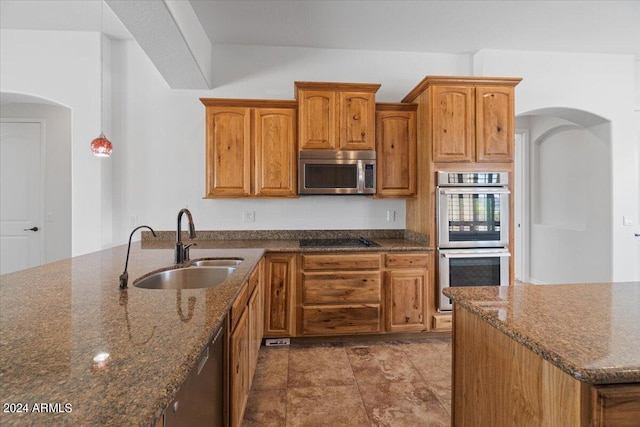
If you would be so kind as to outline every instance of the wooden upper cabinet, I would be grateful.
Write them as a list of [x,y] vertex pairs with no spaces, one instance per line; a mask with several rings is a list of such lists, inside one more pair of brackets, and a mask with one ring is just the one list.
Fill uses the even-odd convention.
[[381,85],[377,84],[307,82],[295,82],[296,92],[296,98],[298,102],[298,129],[299,149],[304,150],[313,149],[336,150],[375,150],[375,93]]
[[206,198],[229,197],[297,197],[297,161],[296,128],[297,109],[295,101],[278,101],[215,99],[200,99],[206,107]]
[[432,91],[432,97],[431,101],[432,111],[433,162],[473,162],[475,141],[474,112],[474,87],[435,86]]
[[[522,80],[519,78],[493,77],[426,76],[401,102],[416,102],[421,99],[420,104],[425,106],[425,129],[426,143],[432,146],[432,163],[447,162],[468,163],[475,162],[497,162],[508,163],[513,161],[514,149],[514,100],[515,86]],[[421,96],[426,90],[427,96]]]
[[296,109],[270,108],[266,109],[258,108],[255,113],[255,196],[279,196],[284,197],[296,195],[296,177],[297,163],[296,138]]
[[332,92],[311,90],[307,91],[301,90],[298,97],[299,107],[299,133],[300,149],[337,149],[337,110],[336,93]]
[[340,131],[339,148],[342,150],[375,150],[375,94],[364,92],[341,92],[339,105],[340,107]]
[[208,107],[206,113],[206,156],[207,170],[206,175],[207,197],[221,196],[225,197],[236,196],[248,196],[250,192],[251,156],[250,152],[251,142],[251,116],[249,108],[218,107]]
[[376,198],[412,197],[416,194],[417,176],[416,169],[417,165],[416,104],[376,104],[376,119],[377,185]]
[[494,161],[505,162],[513,162],[514,140],[514,89],[510,87],[498,87],[476,87],[475,101],[476,119],[476,155],[478,162],[490,162]]

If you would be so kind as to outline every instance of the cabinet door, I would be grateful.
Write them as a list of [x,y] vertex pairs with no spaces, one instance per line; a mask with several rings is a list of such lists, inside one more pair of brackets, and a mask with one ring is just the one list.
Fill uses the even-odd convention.
[[339,148],[347,150],[375,150],[375,94],[371,93],[351,92],[339,92],[340,120],[340,139]]
[[476,156],[478,162],[512,162],[514,149],[514,89],[510,87],[477,87],[475,96],[476,124]]
[[337,117],[337,101],[335,92],[329,91],[299,90],[299,100],[298,122],[299,124],[299,141],[300,149],[336,149]]
[[376,197],[411,197],[415,195],[417,182],[416,169],[417,144],[416,135],[416,111],[377,111],[376,116],[377,171],[377,192]]
[[254,115],[255,125],[255,196],[295,197],[297,193],[296,183],[297,175],[296,122],[296,110],[280,108],[257,108]]
[[[249,372],[249,387],[251,386],[253,377],[257,366],[258,356],[263,335],[264,323],[264,298],[262,281],[259,280],[250,299],[248,304],[249,314]],[[258,273],[258,269],[254,273]]]
[[446,86],[433,86],[432,91],[432,124],[433,162],[471,162],[474,158],[475,135],[474,118],[474,87]]
[[427,330],[426,315],[426,300],[425,296],[426,282],[426,270],[393,270],[386,273],[387,301],[386,307],[387,309],[387,332],[414,331],[420,331]]
[[230,424],[232,427],[241,425],[249,392],[249,335],[248,310],[245,309],[230,337],[230,364],[231,368],[230,377]]
[[250,154],[251,144],[250,126],[251,122],[249,108],[220,107],[207,107],[206,114],[207,137],[206,144],[206,197],[229,197],[246,196],[251,193],[250,179],[251,169],[251,158]]
[[294,309],[295,254],[270,254],[266,256],[265,273],[265,324],[264,335],[269,336],[284,337],[293,335]]

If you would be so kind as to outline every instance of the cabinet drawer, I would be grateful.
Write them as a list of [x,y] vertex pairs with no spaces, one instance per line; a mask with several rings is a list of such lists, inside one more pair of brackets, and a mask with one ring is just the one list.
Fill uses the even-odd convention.
[[379,269],[381,265],[381,254],[342,254],[322,254],[302,255],[302,269],[307,270],[331,270],[354,269]]
[[429,254],[416,254],[394,253],[388,253],[385,257],[385,267],[428,267]]
[[302,273],[302,304],[317,303],[380,302],[381,298],[381,273],[350,272],[339,272],[335,273]]
[[248,296],[252,295],[254,290],[258,284],[259,283],[260,275],[260,265],[259,263],[251,274],[248,281]]
[[347,305],[307,306],[302,308],[302,331],[303,335],[331,335],[364,333],[374,333],[381,332],[381,308],[380,304],[352,304]]
[[242,290],[238,297],[234,302],[231,309],[230,316],[230,330],[233,331],[247,305],[249,297],[249,287],[246,282],[243,286]]

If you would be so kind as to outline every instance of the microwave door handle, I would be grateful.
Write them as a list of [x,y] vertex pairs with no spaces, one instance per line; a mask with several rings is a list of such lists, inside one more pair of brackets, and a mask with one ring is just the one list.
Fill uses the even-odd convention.
[[470,194],[510,194],[509,190],[505,188],[440,188],[440,193],[444,195]]
[[364,162],[360,160],[358,160],[357,165],[358,176],[357,177],[357,192],[360,193],[364,193]]

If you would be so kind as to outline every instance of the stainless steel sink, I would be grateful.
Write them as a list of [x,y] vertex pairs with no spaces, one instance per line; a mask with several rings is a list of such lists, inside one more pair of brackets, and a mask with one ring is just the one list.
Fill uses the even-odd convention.
[[204,259],[196,260],[191,263],[191,266],[201,267],[224,266],[237,266],[245,260],[242,258],[206,258]]
[[133,285],[138,288],[153,289],[188,289],[209,288],[214,287],[224,282],[236,269],[235,267],[223,266],[207,267],[192,266],[187,267],[161,271],[134,281]]

